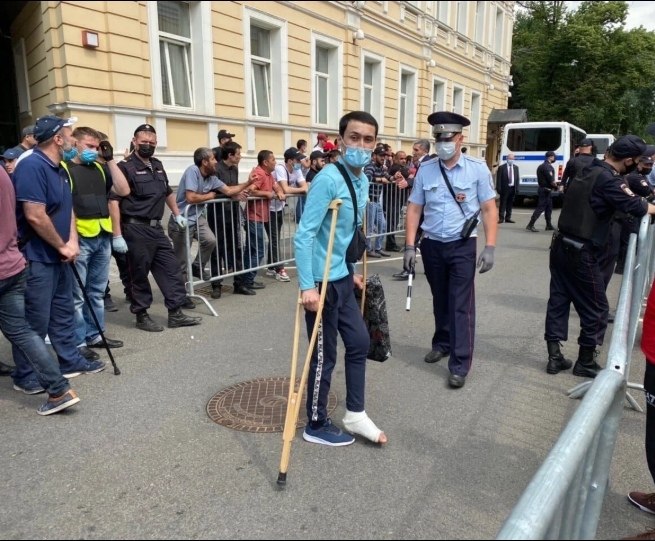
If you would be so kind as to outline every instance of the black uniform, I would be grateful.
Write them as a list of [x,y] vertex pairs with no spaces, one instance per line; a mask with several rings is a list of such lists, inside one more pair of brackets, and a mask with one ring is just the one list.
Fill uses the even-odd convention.
[[131,312],[137,314],[147,310],[152,302],[152,292],[148,278],[150,271],[165,298],[165,304],[169,311],[180,308],[186,302],[186,292],[181,272],[170,241],[162,228],[161,221],[167,196],[172,193],[162,162],[152,156],[148,166],[133,153],[118,164],[130,185],[130,194],[122,198],[114,196],[120,203],[122,234],[128,246],[127,257],[131,280]]
[[538,194],[538,204],[531,218],[529,226],[533,226],[537,219],[544,213],[547,227],[551,227],[551,220],[553,204],[552,205],[551,193],[555,187],[555,171],[551,163],[546,160],[537,168]]
[[577,343],[582,347],[594,348],[602,344],[607,326],[609,309],[604,281],[598,261],[605,248],[614,213],[618,210],[640,217],[647,213],[647,201],[633,194],[622,181],[620,176],[609,164],[594,158],[588,172],[571,183],[564,202],[558,225],[559,231],[554,234],[550,255],[550,290],[545,327],[545,340],[549,342],[565,342],[568,338],[568,322],[571,302],[580,316],[580,335]]
[[593,162],[595,156],[591,154],[580,154],[575,156],[568,161],[563,173],[561,182],[565,193],[568,188],[569,184]]

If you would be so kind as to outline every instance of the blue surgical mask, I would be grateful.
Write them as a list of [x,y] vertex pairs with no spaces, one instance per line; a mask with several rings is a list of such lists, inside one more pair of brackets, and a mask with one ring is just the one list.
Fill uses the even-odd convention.
[[98,154],[98,152],[94,150],[90,149],[86,148],[88,149],[84,149],[80,155],[80,158],[83,164],[91,164],[96,161]]
[[63,161],[70,161],[77,157],[78,153],[77,147],[73,146],[69,149],[65,149],[64,148],[62,157]]
[[372,149],[368,149],[359,147],[354,147],[346,146],[343,158],[346,163],[351,167],[357,169],[362,168],[369,164],[371,160]]
[[508,166],[509,164],[510,166],[514,164],[514,160],[509,160],[508,158],[507,162]]
[[456,152],[456,142],[436,142],[436,148],[438,156],[441,160],[448,160],[454,156]]
[[302,169],[300,168],[302,167],[300,163],[294,163],[293,168],[293,169],[297,171]]

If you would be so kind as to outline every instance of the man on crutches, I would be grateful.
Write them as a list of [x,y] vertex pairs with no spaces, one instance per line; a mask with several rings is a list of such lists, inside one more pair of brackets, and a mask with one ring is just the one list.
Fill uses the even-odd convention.
[[[311,336],[317,317],[319,321],[318,337],[312,355],[307,384],[307,409],[308,422],[302,437],[307,441],[330,446],[345,446],[354,442],[353,434],[358,434],[376,443],[387,443],[387,437],[370,419],[364,410],[366,360],[369,347],[369,335],[354,294],[354,287],[364,288],[364,276],[354,273],[354,263],[348,263],[346,255],[355,233],[355,223],[360,226],[368,197],[368,181],[362,170],[369,162],[376,143],[378,124],[372,115],[358,110],[342,117],[339,124],[339,143],[342,156],[337,164],[325,165],[311,184],[302,218],[295,236],[295,251],[298,276],[308,335]],[[346,413],[343,423],[347,435],[327,417],[327,405],[332,373],[336,363],[337,334],[341,335],[345,348],[346,398]],[[327,209],[335,198],[344,201],[338,213],[331,257],[327,262],[331,214]],[[327,283],[323,282],[326,263],[330,269]],[[327,287],[324,303],[320,303],[320,292]]]

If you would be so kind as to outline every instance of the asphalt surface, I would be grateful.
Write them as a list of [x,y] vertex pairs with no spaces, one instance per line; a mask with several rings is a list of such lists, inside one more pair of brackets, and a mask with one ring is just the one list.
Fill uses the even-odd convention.
[[[385,285],[394,356],[384,363],[368,362],[366,410],[390,440],[384,448],[359,440],[350,447],[330,448],[303,442],[299,430],[293,445],[286,490],[275,487],[282,444],[281,433],[259,434],[235,431],[212,423],[204,410],[210,398],[225,387],[259,377],[288,376],[297,283],[280,283],[262,275],[268,287],[253,297],[234,295],[227,289],[220,300],[211,301],[220,316],[213,318],[203,307],[195,310],[205,316],[201,326],[148,333],[137,330],[116,282],[112,288],[121,311],[107,314],[108,336],[124,340],[125,347],[113,351],[122,374],[116,377],[110,369],[71,380],[82,400],[76,407],[55,416],[39,417],[35,411],[44,396],[27,396],[13,390],[10,378],[0,378],[0,453],[4,460],[3,482],[0,486],[0,537],[7,539],[117,538],[356,539],[482,539],[495,537],[501,525],[579,403],[566,397],[566,391],[581,381],[569,372],[553,376],[545,373],[546,355],[543,331],[549,276],[547,263],[550,234],[524,231],[532,208],[515,209],[516,224],[502,224],[494,269],[476,278],[477,328],[474,364],[464,388],[452,391],[447,385],[447,361],[424,364],[433,331],[432,300],[419,263],[411,311],[405,312],[406,283],[390,280],[401,267],[399,259],[371,262],[368,273],[379,273]],[[653,518],[627,503],[627,491],[653,489],[643,450],[645,415],[625,408],[597,538],[616,539],[652,528]],[[332,382],[339,401],[334,418],[339,425],[346,407],[343,362],[338,363]],[[571,358],[577,354],[577,316],[572,315],[570,339],[563,352]],[[159,292],[150,311],[153,319],[165,324],[166,311]],[[643,355],[635,349],[631,381],[642,382]],[[621,277],[615,276],[608,291],[612,304],[616,302]],[[11,362],[10,347],[0,342],[0,359]],[[635,394],[637,401],[644,407],[643,395]],[[536,226],[543,231],[543,217]]]

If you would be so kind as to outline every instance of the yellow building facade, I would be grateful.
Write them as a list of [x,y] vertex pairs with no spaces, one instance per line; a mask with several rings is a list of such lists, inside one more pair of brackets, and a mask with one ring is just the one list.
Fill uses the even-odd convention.
[[510,89],[510,65],[514,2],[366,1],[261,2],[193,1],[23,2],[10,24],[18,116],[17,131],[46,114],[78,117],[80,125],[89,125],[108,134],[116,149],[128,147],[135,127],[147,121],[157,128],[158,140],[157,156],[163,161],[173,184],[192,161],[193,150],[201,146],[216,146],[218,129],[227,129],[242,146],[242,170],[253,166],[258,151],[269,148],[279,156],[299,139],[306,139],[312,149],[318,133],[326,133],[332,140],[338,133],[338,119],[348,111],[364,109],[374,114],[380,125],[380,140],[407,152],[418,138],[432,138],[426,118],[434,110],[457,111],[473,121],[465,133],[470,155],[485,157],[491,165],[496,150],[488,139],[487,121],[492,110],[505,110]]

